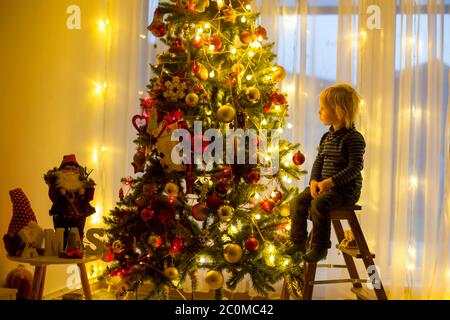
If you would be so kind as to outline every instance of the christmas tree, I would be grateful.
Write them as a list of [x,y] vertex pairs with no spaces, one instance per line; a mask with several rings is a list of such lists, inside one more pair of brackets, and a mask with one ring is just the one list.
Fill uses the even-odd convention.
[[[121,292],[135,289],[146,282],[152,285],[148,298],[167,298],[169,287],[177,288],[190,276],[194,289],[198,281],[205,281],[220,300],[225,286],[232,290],[248,274],[255,290],[262,295],[274,290],[273,283],[298,272],[298,262],[283,254],[289,235],[289,200],[299,191],[294,187],[287,188],[289,183],[306,173],[300,168],[304,161],[299,144],[293,144],[280,138],[288,112],[287,98],[277,87],[286,76],[285,70],[274,62],[273,43],[269,43],[265,27],[256,25],[258,14],[253,11],[249,0],[171,0],[171,2],[160,2],[149,29],[168,48],[157,57],[157,64],[151,66],[154,75],[148,86],[148,97],[141,99],[142,113],[133,117],[133,124],[138,131],[133,165],[136,176],[123,179],[125,186],[120,191],[120,200],[106,220],[113,262],[107,271],[108,276],[119,278]],[[197,279],[200,267],[208,271],[204,279]]]

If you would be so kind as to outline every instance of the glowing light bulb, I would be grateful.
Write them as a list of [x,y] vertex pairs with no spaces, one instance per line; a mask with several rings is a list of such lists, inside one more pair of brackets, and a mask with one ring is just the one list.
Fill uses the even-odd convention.
[[237,52],[236,48],[233,47],[230,52],[231,52],[234,56]]
[[254,195],[255,199],[259,199],[260,197],[259,193],[257,193]]
[[269,245],[268,249],[269,253],[271,253],[275,251],[275,247],[273,245]]
[[199,34],[203,33],[203,28],[200,27],[197,31],[198,35]]
[[263,119],[261,123],[263,125],[267,125],[267,123],[268,123],[266,119]]
[[272,80],[272,76],[270,75],[266,75],[265,78],[266,81],[271,81]]
[[290,262],[289,261],[287,258],[286,260],[284,260],[283,264],[284,266],[288,266]]
[[203,264],[204,263],[206,262],[206,259],[203,257],[202,256],[199,260],[199,262]]
[[278,131],[279,133],[283,133],[285,131],[281,128],[279,128]]
[[103,20],[99,20],[98,23],[98,27],[101,32],[104,32],[106,30],[106,26],[104,21]]
[[271,255],[269,259],[270,263],[274,263],[275,260],[275,256],[273,255]]
[[93,162],[97,163],[98,161],[98,157],[99,159],[98,155],[99,151],[98,153],[98,149],[94,149],[92,153],[92,158]]
[[273,148],[271,147],[268,148],[268,153],[272,153],[273,152]]
[[101,148],[101,152],[103,153],[107,151],[107,147],[103,146]]
[[411,257],[416,258],[416,251],[415,247],[411,245],[411,247],[410,245],[408,251]]
[[288,178],[287,181],[288,184],[292,183],[292,179],[290,178]]
[[142,34],[141,34],[138,36],[142,39],[146,39],[147,38],[146,35]]
[[281,107],[280,105],[275,105],[275,110],[278,111],[282,108]]
[[109,19],[106,19],[105,22],[106,25],[109,25],[110,23]]
[[249,82],[253,77],[252,75],[247,75],[246,78]]
[[418,184],[418,180],[416,176],[412,176],[410,179],[410,183],[413,188],[417,188]]
[[287,176],[283,176],[282,180],[285,182],[287,182],[288,178]]
[[250,11],[251,9],[251,5],[249,4],[247,4],[245,8],[246,8],[246,10]]
[[264,40],[262,36],[261,35],[257,37],[258,41],[263,42],[263,40]]
[[223,6],[223,0],[217,0],[217,5],[219,8]]
[[209,48],[210,51],[214,51],[215,49],[215,45],[210,45]]
[[256,220],[260,220],[261,219],[261,215],[259,214],[255,214],[255,218]]
[[140,95],[143,95],[144,93],[144,91],[138,91],[139,96]]
[[363,30],[360,32],[361,39],[362,38],[364,40],[366,40],[367,36],[367,32]]
[[252,51],[251,51],[248,53],[249,57],[252,57],[256,54]]
[[284,162],[284,166],[287,167],[290,165],[289,162],[285,161],[287,162]]
[[290,226],[289,224],[285,226],[285,229],[288,231],[292,230],[291,229],[291,224]]
[[262,46],[260,42],[259,41],[255,41],[251,43],[250,46],[250,47],[255,48],[261,48]]
[[231,228],[230,227],[232,233],[236,233],[238,231],[236,227],[237,226],[232,225]]
[[200,41],[201,39],[202,38],[198,35],[196,35],[195,38],[196,41]]
[[244,23],[248,20],[246,18],[244,15],[241,19],[241,22]]
[[210,24],[209,23],[205,23],[204,27],[206,28],[204,29],[209,29],[210,28]]
[[288,123],[288,129],[292,129],[293,127],[294,126],[290,123]]
[[96,205],[95,210],[96,208],[96,212],[92,216],[91,222],[94,224],[99,224],[101,222],[101,218],[103,209],[103,206],[101,205]]
[[272,71],[275,72],[279,69],[276,67],[272,67]]
[[210,78],[214,78],[215,76],[215,72],[213,71],[211,71],[209,75]]

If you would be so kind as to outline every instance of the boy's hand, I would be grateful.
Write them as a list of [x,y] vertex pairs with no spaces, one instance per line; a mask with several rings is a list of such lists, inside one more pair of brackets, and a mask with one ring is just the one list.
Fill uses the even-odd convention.
[[333,187],[335,186],[331,178],[330,178],[323,180],[324,181],[318,183],[318,187],[320,191],[319,190],[319,194],[321,194],[329,190]]
[[320,184],[317,181],[313,180],[312,180],[310,184],[310,191],[311,195],[313,198],[314,200],[318,195],[319,189],[318,185]]

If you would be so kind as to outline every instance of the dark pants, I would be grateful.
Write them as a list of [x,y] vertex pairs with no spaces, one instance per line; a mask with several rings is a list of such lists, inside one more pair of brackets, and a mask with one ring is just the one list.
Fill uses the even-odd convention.
[[330,212],[334,209],[345,206],[349,206],[354,204],[358,201],[359,195],[354,195],[344,190],[338,190],[335,188],[319,195],[313,200],[308,186],[305,190],[292,199],[290,203],[291,213],[291,240],[295,243],[307,240],[307,220],[309,215],[308,211],[310,207],[310,217],[312,221],[314,230],[312,241],[312,246],[318,248],[331,248],[331,227]]

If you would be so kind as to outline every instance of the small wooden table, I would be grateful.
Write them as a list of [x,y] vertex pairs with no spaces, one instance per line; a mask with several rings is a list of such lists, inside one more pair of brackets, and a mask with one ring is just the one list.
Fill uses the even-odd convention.
[[42,300],[46,271],[48,265],[56,265],[77,264],[80,270],[80,276],[83,290],[86,300],[92,300],[92,296],[85,264],[86,263],[92,262],[100,259],[101,257],[94,256],[86,257],[82,259],[69,259],[61,258],[54,256],[40,256],[36,258],[30,259],[26,259],[18,257],[11,256],[7,256],[8,259],[12,261],[22,263],[26,263],[35,266],[32,288],[32,294],[31,298],[34,300]]

